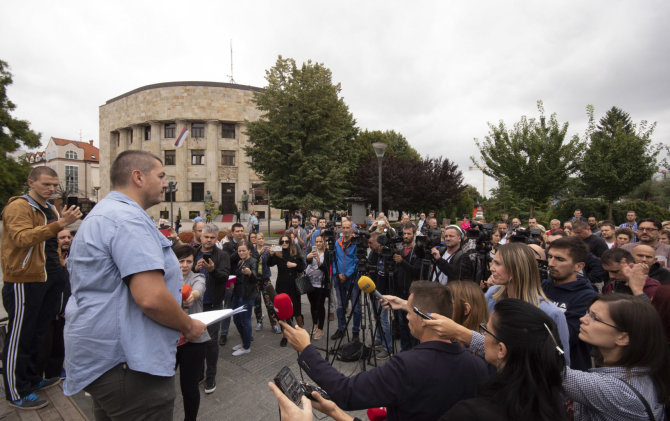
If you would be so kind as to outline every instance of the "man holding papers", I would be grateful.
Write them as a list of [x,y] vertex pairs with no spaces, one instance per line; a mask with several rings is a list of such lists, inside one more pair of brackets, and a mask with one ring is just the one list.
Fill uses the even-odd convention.
[[72,294],[66,309],[65,343],[67,376],[64,387],[65,395],[72,395],[83,389],[92,395],[95,419],[119,419],[172,420],[175,397],[174,373],[177,343],[181,332],[188,341],[197,341],[205,331],[205,324],[189,317],[180,307],[182,278],[178,261],[172,250],[170,241],[160,233],[145,210],[161,202],[167,183],[161,160],[147,151],[129,150],[118,155],[110,169],[112,191],[90,212],[81,225],[71,247],[67,265],[71,280]]

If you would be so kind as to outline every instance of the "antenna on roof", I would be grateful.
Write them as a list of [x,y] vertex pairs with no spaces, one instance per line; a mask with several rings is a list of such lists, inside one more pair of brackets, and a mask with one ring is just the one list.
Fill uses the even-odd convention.
[[235,81],[233,77],[233,54],[232,39],[230,39],[230,75],[228,75],[230,84],[231,83],[235,83]]
[[79,137],[79,141],[82,141],[82,130],[80,129]]

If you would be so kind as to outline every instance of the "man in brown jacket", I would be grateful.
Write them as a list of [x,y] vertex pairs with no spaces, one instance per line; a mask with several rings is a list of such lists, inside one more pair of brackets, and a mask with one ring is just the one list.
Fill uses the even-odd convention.
[[46,201],[55,193],[58,183],[58,176],[54,170],[46,166],[33,169],[28,178],[29,194],[11,198],[3,210],[1,253],[4,285],[2,291],[3,305],[8,314],[8,329],[3,356],[5,394],[10,405],[22,409],[36,409],[46,406],[47,402],[34,392],[57,384],[60,378],[44,379],[38,368],[38,358],[46,330],[50,325],[52,314],[49,295],[52,288],[47,280],[48,265],[60,265],[56,237],[57,233],[81,217],[81,210],[75,206],[65,207],[60,218],[55,207]]

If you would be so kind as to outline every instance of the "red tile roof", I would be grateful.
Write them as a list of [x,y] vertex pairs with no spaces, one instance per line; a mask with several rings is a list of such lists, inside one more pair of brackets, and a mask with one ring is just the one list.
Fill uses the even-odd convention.
[[[71,140],[52,137],[51,139],[59,146],[64,146],[71,143],[84,150],[84,161],[99,162],[99,149],[88,142],[77,141]],[[92,155],[96,158],[91,158]]]

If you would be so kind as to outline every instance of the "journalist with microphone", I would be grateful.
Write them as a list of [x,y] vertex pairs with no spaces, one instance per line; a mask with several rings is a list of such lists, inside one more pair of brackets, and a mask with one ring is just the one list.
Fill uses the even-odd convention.
[[[357,410],[383,406],[387,407],[388,420],[436,420],[453,405],[461,400],[475,397],[477,390],[477,385],[487,378],[487,370],[483,361],[468,352],[459,344],[441,338],[431,329],[423,326],[422,318],[412,310],[406,313],[412,335],[421,343],[411,350],[392,356],[386,364],[350,377],[343,375],[324,360],[319,352],[310,342],[309,334],[304,329],[294,328],[283,322],[284,335],[299,354],[298,363],[305,373],[331,397],[333,402],[345,410]],[[451,292],[441,284],[425,281],[415,281],[411,287],[408,301],[396,299],[390,303],[400,310],[416,307],[427,313],[436,313],[451,318],[453,307]],[[403,302],[400,307],[394,302]]]

